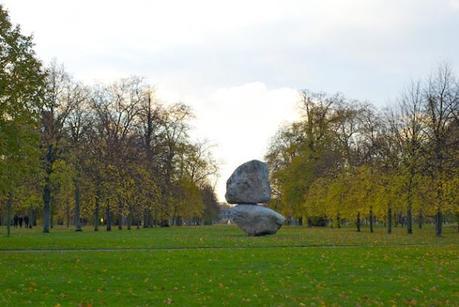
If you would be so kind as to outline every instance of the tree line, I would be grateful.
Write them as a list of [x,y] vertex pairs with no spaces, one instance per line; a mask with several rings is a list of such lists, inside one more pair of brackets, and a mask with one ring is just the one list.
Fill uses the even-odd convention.
[[274,198],[270,204],[287,216],[291,222],[311,225],[315,223],[329,224],[334,227],[340,227],[344,223],[355,223],[358,232],[364,220],[372,233],[375,222],[385,223],[389,234],[394,224],[405,224],[408,233],[412,233],[415,221],[421,229],[426,221],[434,222],[436,235],[442,235],[442,226],[446,219],[457,221],[459,229],[459,79],[448,65],[442,65],[425,81],[413,82],[398,99],[397,106],[379,110],[369,103],[349,99],[340,94],[330,95],[322,93],[315,93],[305,90],[301,92],[301,119],[280,129],[274,137],[266,157],[270,167]]
[[[211,180],[218,170],[208,143],[191,140],[189,122],[193,117],[191,109],[182,103],[164,105],[158,102],[153,88],[140,77],[125,78],[112,83],[88,86],[74,79],[56,62],[44,68],[34,52],[32,36],[22,35],[20,27],[10,23],[7,11],[0,4],[0,203],[0,214],[9,231],[12,215],[19,213],[29,219],[32,226],[40,219],[45,233],[56,224],[73,225],[78,232],[84,224],[91,224],[97,231],[102,222],[109,231],[114,224],[119,228],[143,227],[209,223],[216,218],[219,209]],[[331,95],[301,90],[301,119],[278,130],[266,155],[273,189],[273,199],[270,204],[285,215],[291,223],[324,224],[340,227],[354,222],[359,232],[363,223],[368,224],[371,232],[375,223],[384,223],[390,233],[394,224],[403,224],[411,234],[416,222],[420,228],[427,222],[434,222],[436,234],[441,236],[443,221],[456,219],[459,228],[459,128],[458,111],[459,91],[458,78],[448,65],[443,65],[426,80],[413,83],[400,97],[396,107],[379,110],[369,103],[347,98],[340,94]]]
[[77,231],[81,231],[83,223],[92,224],[97,231],[102,221],[108,231],[115,225],[121,229],[124,225],[129,229],[134,225],[143,227],[176,225],[210,223],[218,213],[218,208],[212,180],[218,169],[207,142],[191,140],[189,122],[193,117],[190,107],[181,103],[164,105],[158,102],[153,88],[138,77],[125,78],[112,83],[88,86],[76,80],[65,71],[62,65],[53,62],[45,68],[34,53],[32,37],[21,34],[20,27],[12,25],[6,11],[0,6],[0,200],[4,205],[1,212],[9,232],[13,212],[23,212],[35,225],[37,219],[41,219],[44,232],[49,232],[55,223],[73,225]]

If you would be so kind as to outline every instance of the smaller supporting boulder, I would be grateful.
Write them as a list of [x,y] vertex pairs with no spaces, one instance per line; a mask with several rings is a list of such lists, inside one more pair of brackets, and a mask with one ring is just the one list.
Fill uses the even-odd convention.
[[252,160],[241,165],[236,169],[227,181],[226,186],[226,193],[225,197],[228,203],[233,204],[239,204],[243,203],[247,204],[266,203],[271,199],[271,190],[269,180],[268,168],[266,163],[256,160]]
[[240,204],[228,210],[228,214],[231,219],[235,223],[250,236],[259,236],[271,234],[275,234],[284,223],[285,219],[282,215],[271,209],[260,205],[246,204]]

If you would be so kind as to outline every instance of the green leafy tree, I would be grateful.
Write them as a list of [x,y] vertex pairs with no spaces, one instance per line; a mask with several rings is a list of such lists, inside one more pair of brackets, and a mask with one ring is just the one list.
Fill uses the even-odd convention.
[[33,48],[32,37],[23,35],[19,26],[13,26],[9,19],[7,11],[0,4],[0,192],[1,198],[6,199],[7,207],[7,232],[10,233],[10,218],[12,205],[19,187],[23,184],[25,178],[37,164],[38,144],[38,111],[43,102],[44,75],[40,61],[36,58]]

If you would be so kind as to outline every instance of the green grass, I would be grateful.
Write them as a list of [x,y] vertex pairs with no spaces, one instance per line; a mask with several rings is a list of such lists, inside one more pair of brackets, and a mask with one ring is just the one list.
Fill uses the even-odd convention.
[[14,230],[11,237],[0,237],[0,305],[42,304],[47,306],[89,304],[96,305],[158,305],[171,303],[177,305],[240,305],[244,304],[289,306],[308,305],[402,305],[407,304],[434,305],[459,305],[459,235],[453,227],[445,229],[444,237],[435,239],[432,229],[417,231],[410,237],[400,228],[392,234],[387,236],[382,228],[377,228],[375,233],[357,233],[352,229],[332,229],[293,227],[283,227],[276,235],[267,237],[247,237],[235,226],[212,226],[208,227],[182,227],[133,230],[93,232],[86,228],[82,234],[60,228],[46,235],[36,230]]

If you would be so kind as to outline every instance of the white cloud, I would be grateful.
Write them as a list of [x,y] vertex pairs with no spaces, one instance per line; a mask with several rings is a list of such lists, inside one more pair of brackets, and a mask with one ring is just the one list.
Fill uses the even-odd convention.
[[449,0],[449,2],[453,9],[458,10],[459,10],[459,0]]
[[6,6],[12,9],[11,13],[24,27],[29,32],[34,32],[37,38],[38,46],[45,56],[53,56],[61,51],[72,51],[73,55],[77,54],[117,52],[130,47],[155,52],[173,47],[208,44],[212,41],[236,33],[243,33],[248,29],[279,23],[291,22],[293,26],[291,32],[305,35],[304,39],[310,43],[319,40],[326,40],[330,32],[343,27],[355,27],[380,28],[395,27],[399,24],[410,20],[410,16],[394,9],[399,7],[398,2],[390,3],[380,0],[375,1],[359,0],[353,1],[331,0],[314,0],[310,1],[290,0],[282,1],[270,0],[245,1],[241,0],[225,1],[200,0],[196,1],[182,1],[178,0],[160,1],[133,0],[129,1],[88,0],[70,1],[48,0],[37,1],[23,0],[4,0]]
[[220,200],[224,200],[225,186],[226,180],[237,166],[251,159],[263,159],[271,138],[275,133],[280,124],[291,121],[297,118],[297,112],[298,92],[291,88],[283,88],[269,89],[261,82],[253,82],[234,87],[222,88],[217,89],[204,96],[198,97],[191,94],[185,94],[181,96],[171,95],[170,93],[180,93],[179,88],[173,91],[163,90],[158,85],[158,95],[160,99],[168,100],[172,99],[188,101],[194,108],[197,117],[193,124],[195,128],[195,137],[202,139],[207,139],[217,146],[215,153],[217,159],[222,162],[220,173],[220,179],[217,185],[217,190]]

